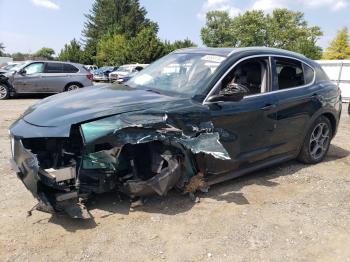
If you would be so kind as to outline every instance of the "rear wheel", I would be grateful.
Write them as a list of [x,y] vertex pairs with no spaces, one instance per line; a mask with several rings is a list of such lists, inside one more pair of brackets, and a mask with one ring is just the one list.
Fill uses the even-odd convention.
[[71,91],[76,90],[82,87],[81,86],[80,84],[69,84],[66,88],[65,90],[67,91]]
[[306,137],[300,153],[297,159],[302,162],[308,164],[315,164],[321,162],[324,158],[328,152],[333,132],[331,124],[327,117],[322,116],[317,119],[311,127]]
[[4,84],[0,84],[0,100],[4,100],[9,98],[10,94],[8,86],[7,86]]

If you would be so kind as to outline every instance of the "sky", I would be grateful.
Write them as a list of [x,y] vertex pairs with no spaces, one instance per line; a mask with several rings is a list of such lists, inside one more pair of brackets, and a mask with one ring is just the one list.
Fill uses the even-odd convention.
[[[273,8],[285,7],[297,11],[302,11],[310,25],[319,25],[324,33],[318,44],[325,49],[338,30],[345,26],[350,27],[350,0],[222,0],[140,0],[141,5],[145,7],[148,12],[147,17],[159,24],[159,38],[172,41],[188,38],[201,46],[200,29],[204,26],[206,12],[212,10],[228,10],[232,17],[247,10],[260,9],[270,13]],[[33,53],[43,46],[53,48],[57,53],[63,48],[64,44],[75,38],[81,40],[83,27],[85,20],[84,14],[88,13],[94,0],[0,0],[0,42],[4,43],[6,52],[10,53],[19,52],[26,52]]]

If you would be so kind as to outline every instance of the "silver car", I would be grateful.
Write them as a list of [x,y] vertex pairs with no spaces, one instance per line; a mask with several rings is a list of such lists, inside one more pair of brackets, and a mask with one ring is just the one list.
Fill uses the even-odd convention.
[[28,61],[18,66],[15,71],[10,72],[3,74],[7,78],[5,82],[0,82],[0,99],[6,99],[13,95],[17,94],[40,93],[58,93],[66,91],[69,91],[80,88],[93,85],[92,80],[93,76],[83,65],[68,62],[46,61]]

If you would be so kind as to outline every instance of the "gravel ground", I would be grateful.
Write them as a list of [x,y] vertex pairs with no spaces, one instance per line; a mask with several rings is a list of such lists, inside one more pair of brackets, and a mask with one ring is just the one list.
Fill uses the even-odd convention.
[[172,191],[166,198],[153,197],[141,208],[131,213],[128,201],[119,201],[114,194],[103,195],[93,200],[89,207],[95,220],[85,221],[73,220],[64,215],[53,216],[35,211],[31,217],[26,217],[28,211],[37,203],[9,167],[10,149],[7,130],[9,126],[26,108],[38,100],[28,99],[13,99],[0,102],[0,191],[0,261],[109,261],[313,261],[350,261],[350,179],[349,175],[350,159],[350,118],[344,108],[339,131],[324,162],[317,165],[309,166],[293,161],[212,187],[208,193],[201,195],[201,203],[195,204],[186,197]]

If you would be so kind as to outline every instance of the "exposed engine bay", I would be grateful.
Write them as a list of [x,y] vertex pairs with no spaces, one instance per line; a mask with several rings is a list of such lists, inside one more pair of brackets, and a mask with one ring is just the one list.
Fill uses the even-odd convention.
[[[13,139],[13,151],[18,168],[17,173],[26,186],[40,202],[35,208],[41,211],[53,213],[64,211],[74,218],[90,218],[90,214],[83,204],[91,195],[114,191],[134,199],[145,197],[154,194],[165,196],[169,190],[175,187],[184,191],[191,179],[199,171],[192,153],[203,153],[207,149],[208,153],[218,158],[227,158],[227,153],[218,140],[219,134],[214,131],[210,123],[204,123],[201,127],[193,128],[193,133],[186,135],[180,130],[167,124],[163,120],[154,129],[154,123],[145,123],[130,126],[121,120],[118,124],[116,115],[111,117],[84,124],[72,126],[69,138],[31,138]],[[116,127],[109,131],[107,122],[113,121]]]

